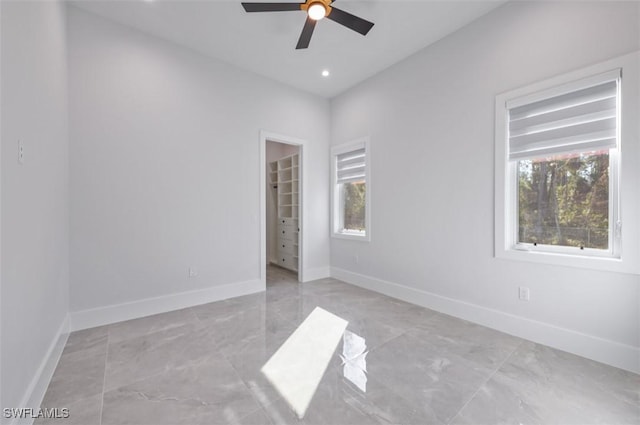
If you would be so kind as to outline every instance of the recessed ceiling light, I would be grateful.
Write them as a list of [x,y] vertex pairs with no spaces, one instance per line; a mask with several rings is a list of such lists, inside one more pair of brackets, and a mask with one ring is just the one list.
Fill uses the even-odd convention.
[[331,73],[327,70],[323,70],[321,74],[324,77],[328,77],[330,74]]

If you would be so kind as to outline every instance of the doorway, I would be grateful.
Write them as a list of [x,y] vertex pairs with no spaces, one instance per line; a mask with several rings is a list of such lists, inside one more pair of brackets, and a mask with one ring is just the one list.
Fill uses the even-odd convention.
[[298,282],[303,282],[304,266],[303,222],[304,166],[304,141],[270,133],[262,132],[260,139],[261,161],[261,251],[260,272],[261,280],[266,283],[266,271],[267,265],[273,265],[296,274]]

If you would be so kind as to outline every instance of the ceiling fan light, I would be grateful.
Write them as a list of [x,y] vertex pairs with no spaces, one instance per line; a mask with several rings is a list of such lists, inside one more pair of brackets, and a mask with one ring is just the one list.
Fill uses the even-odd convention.
[[321,3],[314,3],[309,6],[308,11],[308,16],[312,19],[317,21],[323,19],[326,15],[326,10],[325,6]]

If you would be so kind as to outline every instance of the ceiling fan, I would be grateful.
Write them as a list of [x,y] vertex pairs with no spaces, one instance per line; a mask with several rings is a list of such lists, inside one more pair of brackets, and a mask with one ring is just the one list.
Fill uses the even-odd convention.
[[335,0],[307,0],[302,3],[288,3],[278,2],[274,3],[252,2],[241,2],[246,12],[269,12],[292,11],[301,10],[307,12],[307,18],[297,44],[296,49],[304,49],[309,46],[310,40],[317,22],[325,17],[365,36],[373,26],[373,23],[331,6]]

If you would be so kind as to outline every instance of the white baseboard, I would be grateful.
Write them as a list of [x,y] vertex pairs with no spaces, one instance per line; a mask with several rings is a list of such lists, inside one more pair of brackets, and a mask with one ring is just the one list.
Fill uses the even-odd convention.
[[640,373],[640,348],[627,345],[539,321],[533,320],[466,302],[442,296],[406,286],[355,273],[336,267],[331,267],[331,276],[342,281],[396,298],[408,302],[485,326],[525,339],[636,373]]
[[119,322],[194,306],[250,294],[265,291],[265,282],[259,279],[211,287],[203,289],[184,292],[119,304],[84,310],[71,313],[71,330],[75,331]]
[[[18,407],[23,407],[36,409],[40,407],[45,394],[67,341],[69,334],[69,317],[67,314],[51,342],[50,345],[24,395]],[[31,425],[35,419],[31,418],[16,418],[9,422],[12,425]]]
[[303,282],[308,282],[316,280],[321,279],[327,278],[331,276],[331,268],[327,266],[327,267],[312,268],[308,268],[304,270],[303,277]]

